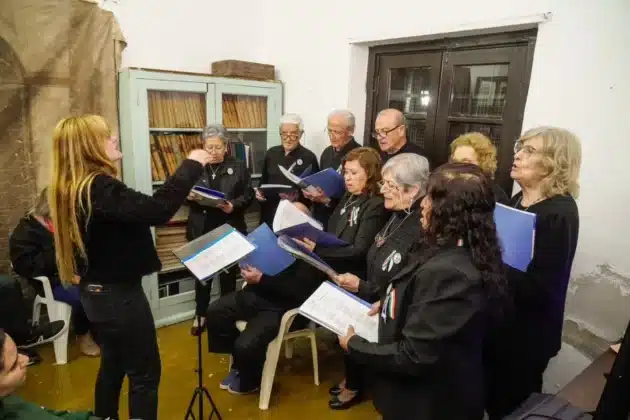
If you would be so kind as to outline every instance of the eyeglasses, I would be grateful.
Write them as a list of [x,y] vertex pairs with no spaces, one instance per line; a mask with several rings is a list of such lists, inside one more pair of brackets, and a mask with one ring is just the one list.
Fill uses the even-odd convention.
[[295,133],[288,133],[280,132],[280,136],[281,138],[286,140],[288,139],[293,140],[297,140],[302,136],[303,132]]
[[387,190],[392,191],[396,191],[400,190],[399,186],[394,183],[389,181],[385,181],[381,180],[377,184],[380,190],[386,189]]
[[378,139],[382,137],[384,138],[385,137],[391,132],[402,126],[402,124],[388,130],[384,130],[376,131],[371,133],[371,137],[378,140]]
[[348,132],[344,130],[338,130],[326,129],[328,135],[331,136],[335,136],[339,137],[344,135]]
[[525,155],[529,156],[539,151],[532,146],[530,145],[524,145],[522,141],[516,141],[514,144],[514,154],[516,154],[520,152]]

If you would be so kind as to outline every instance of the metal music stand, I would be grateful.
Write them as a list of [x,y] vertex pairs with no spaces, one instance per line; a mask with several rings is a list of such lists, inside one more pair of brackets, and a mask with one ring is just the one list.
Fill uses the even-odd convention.
[[[197,355],[198,359],[197,361],[198,365],[195,371],[198,375],[198,385],[194,392],[186,413],[185,420],[204,420],[204,399],[207,399],[212,409],[207,420],[211,420],[216,412],[217,420],[223,420],[207,388],[203,384],[202,350],[201,338],[203,334],[203,330],[200,330],[197,336]],[[196,321],[198,326],[201,326],[201,317],[196,314]],[[194,409],[195,401],[198,402],[197,416],[195,416]]]

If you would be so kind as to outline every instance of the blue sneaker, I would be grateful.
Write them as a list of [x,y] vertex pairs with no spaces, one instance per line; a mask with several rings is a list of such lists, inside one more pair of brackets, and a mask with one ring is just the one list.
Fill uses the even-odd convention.
[[237,376],[233,382],[229,385],[228,389],[227,389],[229,393],[237,395],[244,395],[257,392],[259,389],[259,385],[246,386],[242,386],[241,381],[241,377]]
[[228,390],[231,384],[238,379],[238,370],[234,369],[231,369],[226,378],[222,381],[221,382],[219,386],[221,390]]

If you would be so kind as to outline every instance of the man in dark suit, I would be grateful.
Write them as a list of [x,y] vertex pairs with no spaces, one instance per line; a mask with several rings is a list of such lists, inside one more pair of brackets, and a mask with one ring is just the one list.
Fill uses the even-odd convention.
[[418,145],[408,141],[407,136],[406,118],[402,112],[396,109],[386,109],[379,112],[375,122],[375,130],[371,135],[378,143],[383,164],[389,159],[394,156],[403,153],[414,153],[428,158],[424,149]]
[[[343,157],[350,151],[361,146],[353,137],[355,126],[355,117],[349,110],[334,110],[328,115],[327,126],[327,131],[330,141],[330,145],[323,152],[320,158],[320,171],[329,168],[340,171]],[[326,197],[323,193],[313,194],[303,191],[304,196],[313,202],[313,214],[314,218],[321,222],[326,230],[328,221],[340,198]]]

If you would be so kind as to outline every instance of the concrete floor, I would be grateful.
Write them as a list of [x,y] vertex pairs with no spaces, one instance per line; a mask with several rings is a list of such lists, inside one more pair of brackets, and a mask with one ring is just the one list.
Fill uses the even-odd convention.
[[[314,386],[309,346],[300,346],[298,339],[293,359],[286,360],[281,355],[269,409],[261,412],[258,407],[258,395],[234,396],[219,389],[218,385],[227,372],[227,358],[209,354],[204,350],[204,368],[205,384],[211,393],[224,419],[275,419],[356,419],[367,420],[380,418],[370,402],[365,402],[346,411],[334,412],[327,407],[329,387],[341,377],[341,355],[332,350],[333,342],[329,336],[324,336],[320,341],[320,387]],[[81,356],[75,344],[71,346],[69,364],[55,367],[52,346],[45,346],[39,349],[44,360],[40,365],[29,368],[28,379],[19,392],[23,397],[42,406],[59,409],[88,409],[92,408],[94,383],[100,360]],[[183,418],[198,379],[194,371],[196,363],[196,342],[189,334],[190,322],[158,329],[158,335],[162,361],[162,378],[160,388],[160,419],[173,420]],[[121,398],[121,420],[128,419],[126,385]]]

